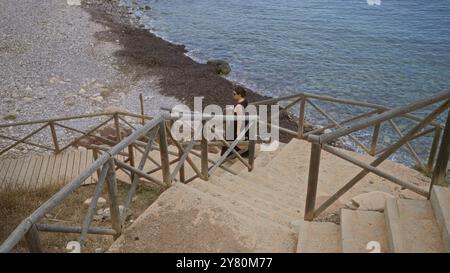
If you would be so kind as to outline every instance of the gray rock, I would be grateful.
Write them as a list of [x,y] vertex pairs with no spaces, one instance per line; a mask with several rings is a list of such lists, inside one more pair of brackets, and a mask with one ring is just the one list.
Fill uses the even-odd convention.
[[102,216],[104,215],[94,215],[93,218],[94,221],[102,221],[104,217]]
[[29,103],[33,101],[33,98],[29,97],[24,97],[22,100],[27,103]]
[[127,109],[126,109],[122,107],[112,106],[107,106],[109,107],[105,107],[104,110],[106,112],[127,112]]
[[97,97],[92,97],[91,99],[98,102],[103,102],[104,98],[101,96],[95,96]]
[[102,87],[100,92],[100,96],[104,98],[108,97],[109,96],[113,93],[113,90],[107,87]]
[[207,63],[207,64],[215,67],[215,70],[217,74],[222,75],[227,75],[231,72],[231,68],[230,66],[226,61],[222,60],[209,60]]
[[[102,215],[105,220],[110,220],[111,216],[110,208],[105,208]],[[120,215],[123,215],[125,208],[123,205],[119,205],[119,211]],[[131,215],[130,214],[128,215],[127,216],[127,217]]]
[[95,251],[95,253],[102,253],[105,251],[101,248],[96,248]]
[[[106,199],[105,199],[101,197],[100,196],[97,202],[97,206],[101,207],[105,205],[106,203]],[[89,206],[90,205],[92,201],[92,197],[84,201],[84,205],[87,206]]]
[[400,189],[402,190],[397,191],[398,195],[399,198],[403,199],[407,199],[414,200],[418,198],[418,195],[415,193],[409,190],[405,189]]
[[110,210],[111,209],[108,208],[104,209],[102,215],[104,219],[109,220],[111,216]]
[[386,200],[389,198],[394,198],[394,196],[388,193],[380,191],[371,191],[373,192],[364,193],[356,196],[351,199],[351,203],[346,205],[348,206],[346,207],[352,208],[352,207],[360,210],[375,211],[383,212],[385,208]]
[[5,115],[3,117],[4,120],[13,120],[17,119],[17,113],[15,112],[10,112]]
[[67,0],[67,4],[70,6],[80,6],[81,4],[81,0]]

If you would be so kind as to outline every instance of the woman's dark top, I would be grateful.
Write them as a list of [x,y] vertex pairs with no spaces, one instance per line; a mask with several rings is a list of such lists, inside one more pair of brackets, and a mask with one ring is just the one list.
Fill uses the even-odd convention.
[[[248,103],[246,99],[244,99],[244,100],[235,104],[234,107],[235,107],[240,104],[241,105],[243,106],[244,110],[244,116],[245,114],[245,110],[248,105]],[[237,132],[237,126],[238,122],[236,119],[234,122],[234,138],[235,140],[240,132]],[[244,125],[242,129],[244,130],[248,125],[248,120],[245,120]],[[245,139],[248,139],[249,137],[249,132],[248,130],[245,134]],[[237,116],[237,113],[234,113],[235,116]]]

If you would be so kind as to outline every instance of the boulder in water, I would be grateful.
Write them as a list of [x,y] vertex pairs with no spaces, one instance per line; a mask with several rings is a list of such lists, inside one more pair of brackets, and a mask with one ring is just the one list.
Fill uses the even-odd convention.
[[231,68],[230,66],[226,61],[222,60],[209,60],[207,63],[207,64],[215,67],[215,70],[217,74],[222,75],[227,75],[231,72]]

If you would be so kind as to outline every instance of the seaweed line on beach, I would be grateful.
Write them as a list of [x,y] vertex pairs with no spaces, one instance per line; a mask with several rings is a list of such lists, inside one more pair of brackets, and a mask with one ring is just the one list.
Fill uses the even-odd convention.
[[[217,74],[214,66],[198,63],[186,55],[187,52],[184,45],[177,45],[166,41],[141,27],[139,23],[131,17],[129,11],[123,6],[119,6],[117,1],[85,0],[83,8],[91,14],[93,20],[108,27],[109,31],[106,33],[100,32],[95,35],[101,41],[114,41],[119,40],[122,47],[114,53],[118,65],[123,73],[133,74],[136,79],[144,77],[158,75],[160,91],[163,95],[176,98],[190,107],[193,107],[193,97],[203,97],[203,105],[216,104],[222,107],[232,104],[231,91],[236,84]],[[290,114],[280,113],[280,125],[296,131],[297,125]],[[269,98],[247,88],[247,97],[250,102]],[[286,134],[281,133],[280,140],[286,142],[292,138]]]

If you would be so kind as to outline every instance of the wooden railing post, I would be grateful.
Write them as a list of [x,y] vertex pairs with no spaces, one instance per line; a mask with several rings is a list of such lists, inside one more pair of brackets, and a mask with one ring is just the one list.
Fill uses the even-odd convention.
[[[185,174],[185,164],[183,163],[179,171],[179,180],[181,183],[185,183],[186,179]],[[181,159],[181,158],[183,154],[183,153],[181,149],[178,149],[178,157],[180,161]]]
[[110,165],[106,161],[102,166],[102,167],[99,179],[97,183],[92,198],[91,196],[91,201],[88,208],[83,221],[82,226],[81,232],[79,240],[80,245],[83,246],[83,245],[88,233],[88,230],[93,220],[93,218],[97,204],[103,190],[105,182],[107,179],[107,177],[109,170]]
[[[249,134],[248,155],[248,162],[249,166],[248,171],[252,171],[254,168],[255,154],[257,134],[255,130],[252,129],[256,129],[257,120],[255,121],[249,121],[252,123],[249,129]],[[254,134],[252,133],[255,132]]]
[[254,169],[255,153],[256,145],[256,141],[254,140],[249,140],[249,144],[248,149],[249,152],[248,157],[248,161],[250,168],[247,170],[252,171]]
[[[99,153],[98,149],[94,149],[96,148],[92,149],[93,151],[93,158],[95,162],[98,158]],[[100,175],[100,169],[98,169],[96,170],[97,178],[97,182],[99,181]]]
[[431,186],[435,185],[444,186],[448,186],[447,175],[448,162],[449,158],[450,140],[450,111],[448,111],[448,115],[441,142],[437,159],[434,169],[432,177],[432,181]]
[[56,132],[55,128],[54,121],[50,121],[49,124],[51,132],[52,138],[53,143],[55,148],[55,152],[58,153],[60,152],[59,142],[58,141]]
[[320,167],[321,149],[321,144],[317,143],[311,143],[311,150],[309,170],[308,181],[307,194],[306,198],[305,211],[304,219],[307,221],[312,221],[314,217],[315,205],[317,190],[319,174]]
[[441,137],[442,131],[441,127],[437,126],[435,128],[435,133],[433,139],[432,145],[431,147],[427,165],[428,170],[429,174],[433,172],[433,168],[436,161],[436,157],[439,146],[440,141]]
[[114,124],[116,132],[116,139],[117,137],[116,141],[119,142],[121,141],[120,126],[118,113],[116,113],[113,115],[114,119]]
[[[140,112],[141,116],[142,116],[146,115],[144,113],[144,101],[143,94],[141,93],[139,94],[140,104]],[[141,120],[142,125],[146,124],[145,123],[145,119],[143,116]]]
[[204,126],[206,122],[207,121],[202,121],[203,124],[201,130],[201,172],[204,180],[208,181],[209,180],[208,165],[208,142],[204,135]]
[[303,137],[304,131],[305,113],[305,105],[306,99],[304,95],[300,101],[299,110],[298,130],[298,138],[302,139]]
[[375,156],[376,154],[376,150],[379,137],[379,135],[381,127],[381,123],[379,123],[374,126],[374,129],[371,142],[370,150],[370,154],[371,156]]
[[42,244],[40,239],[38,229],[37,231],[36,225],[33,224],[25,236],[29,249],[30,253],[41,253],[45,252],[43,250]]
[[[128,147],[128,157],[130,166],[135,167],[135,162],[134,149],[134,145],[132,144],[131,143]],[[135,175],[132,171],[131,173],[131,178],[130,176],[131,181],[134,181],[134,177]]]
[[[116,232],[115,239],[120,236],[122,230],[121,217],[119,208],[118,193],[116,177],[114,160],[112,157],[109,161],[109,167],[107,177],[107,187],[109,196],[110,204],[111,219],[112,229]],[[125,208],[123,212],[125,215],[123,216],[126,220],[126,214],[128,213]]]
[[165,120],[160,121],[159,136],[160,155],[161,159],[161,165],[163,177],[163,182],[168,186],[172,185],[171,184],[170,177],[171,176],[170,171],[170,164],[168,154],[168,147],[166,131],[166,127]]

